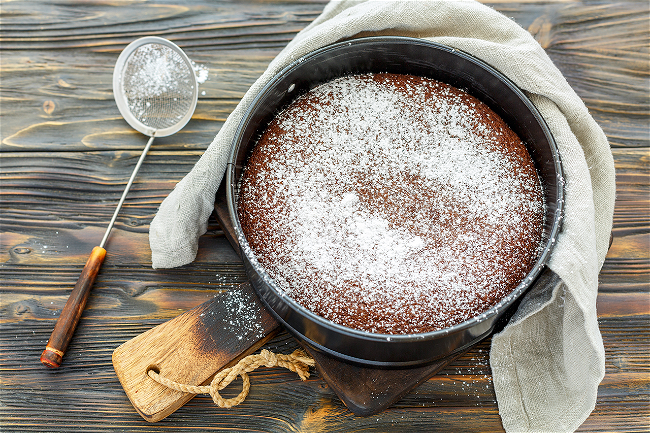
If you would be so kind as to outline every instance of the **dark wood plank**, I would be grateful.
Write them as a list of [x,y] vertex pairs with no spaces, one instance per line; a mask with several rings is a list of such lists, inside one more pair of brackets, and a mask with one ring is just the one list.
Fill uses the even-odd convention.
[[560,5],[537,19],[542,24],[531,26],[538,40],[575,90],[583,99],[594,117],[604,130],[613,146],[648,146],[647,109],[650,95],[642,89],[647,86],[649,36],[647,30],[647,23],[650,16],[650,11],[639,3],[625,2],[609,3],[572,3]]
[[[197,2],[181,6],[150,6],[134,2],[124,5],[140,18],[127,20],[109,4],[98,3],[86,6],[93,12],[85,13],[71,6],[49,9],[55,15],[80,14],[64,24],[38,10],[21,10],[19,18],[4,26],[0,32],[4,51],[3,68],[7,99],[17,111],[15,120],[2,128],[2,145],[22,149],[42,149],[44,145],[70,150],[134,148],[128,125],[123,121],[112,99],[111,83],[113,67],[120,50],[135,38],[145,35],[159,35],[176,41],[194,61],[209,68],[212,77],[203,85],[196,116],[188,127],[175,136],[161,141],[164,146],[186,146],[188,141],[194,146],[204,148],[245,91],[262,72],[268,63],[293,36],[319,13],[323,4],[285,4],[280,12],[270,4],[258,3],[246,5],[247,13],[242,13],[243,6]],[[648,12],[642,3],[583,4],[575,2],[514,5],[499,2],[491,4],[534,33],[608,134],[614,145],[647,146],[646,112],[641,108],[649,103],[646,88],[648,44],[647,26]],[[19,2],[4,5],[6,15],[18,14]],[[57,68],[48,67],[54,58]]]
[[617,193],[613,225],[613,242],[599,276],[599,292],[635,292],[648,293],[650,289],[650,179],[648,175],[648,167],[650,159],[650,151],[646,148],[638,149],[613,149],[615,161],[617,181]]
[[[87,153],[67,152],[51,154],[12,152],[3,154],[3,195],[11,197],[12,203],[0,216],[4,233],[0,241],[4,247],[0,253],[8,263],[36,263],[83,264],[90,250],[101,238],[130,172],[138,157],[138,152],[97,152]],[[645,149],[615,149],[617,176],[617,198],[614,222],[614,241],[600,277],[602,290],[648,290],[648,280],[650,213],[640,211],[650,208],[650,186],[647,174],[649,152]],[[154,152],[145,162],[121,213],[109,244],[108,267],[116,262],[146,265],[150,263],[147,238],[148,226],[158,205],[173,186],[192,166],[199,157],[199,152]],[[220,260],[237,261],[225,244],[220,244]],[[21,168],[35,160],[40,163],[29,172]],[[621,273],[627,277],[620,281]]]

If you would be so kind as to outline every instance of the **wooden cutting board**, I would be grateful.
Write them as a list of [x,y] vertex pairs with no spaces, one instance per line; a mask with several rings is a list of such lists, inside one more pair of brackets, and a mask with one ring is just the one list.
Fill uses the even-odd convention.
[[257,350],[279,330],[279,325],[263,307],[250,285],[246,283],[234,289],[222,292],[209,301],[124,343],[115,350],[112,357],[114,369],[126,393],[134,407],[143,418],[152,422],[159,421],[172,413],[192,398],[194,394],[178,392],[157,383],[147,375],[147,370],[154,369],[167,378],[180,383],[194,385],[208,384],[217,372],[234,364],[240,359]]

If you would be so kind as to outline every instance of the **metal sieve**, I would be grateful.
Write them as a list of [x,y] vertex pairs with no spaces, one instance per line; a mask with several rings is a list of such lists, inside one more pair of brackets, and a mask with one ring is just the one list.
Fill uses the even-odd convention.
[[151,137],[162,137],[170,135],[184,127],[191,117],[196,106],[198,95],[198,85],[191,61],[179,47],[170,41],[157,37],[146,37],[137,40],[128,45],[120,55],[115,66],[113,78],[113,92],[118,107],[125,120],[136,130]]
[[45,349],[40,358],[43,364],[52,368],[59,367],[63,356],[80,318],[96,276],[104,260],[106,253],[104,247],[121,208],[154,138],[168,136],[178,131],[186,125],[195,110],[198,97],[198,85],[193,65],[183,51],[172,42],[158,37],[144,37],[131,43],[122,51],[116,63],[113,76],[113,87],[114,97],[120,112],[126,121],[136,130],[150,137],[137,163],[125,188],[102,240],[98,246],[93,249],[85,266],[61,313]]

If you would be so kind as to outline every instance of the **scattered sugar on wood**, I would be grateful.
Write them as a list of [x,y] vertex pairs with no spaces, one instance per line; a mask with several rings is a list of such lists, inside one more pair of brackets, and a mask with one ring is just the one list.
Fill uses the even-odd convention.
[[203,84],[209,77],[209,68],[202,64],[198,64],[193,61],[191,61],[193,69],[195,73],[197,82],[199,84]]
[[224,306],[223,329],[231,332],[235,334],[240,341],[245,338],[253,341],[258,340],[264,336],[264,329],[261,323],[261,318],[257,307],[251,298],[240,290],[234,289],[230,289],[225,295],[222,300]]

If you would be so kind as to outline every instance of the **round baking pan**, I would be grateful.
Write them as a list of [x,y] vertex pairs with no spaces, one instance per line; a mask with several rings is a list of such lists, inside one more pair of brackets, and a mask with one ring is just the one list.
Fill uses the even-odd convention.
[[[286,329],[303,343],[343,361],[378,367],[400,367],[422,364],[444,357],[475,343],[490,334],[497,322],[533,284],[548,260],[560,229],[563,201],[563,178],[560,158],[553,137],[541,116],[529,99],[508,79],[492,67],[466,53],[421,39],[398,37],[372,37],[349,40],[319,49],[299,59],[275,76],[258,94],[246,112],[238,128],[226,173],[226,197],[230,216],[238,239],[245,268],[252,285],[264,304]],[[370,72],[388,72],[417,75],[438,80],[466,91],[485,103],[503,118],[525,143],[534,161],[543,185],[546,207],[542,248],[535,266],[514,290],[490,310],[462,323],[442,330],[420,334],[390,335],[365,332],[338,325],[311,312],[283,293],[256,259],[243,234],[237,214],[237,186],[248,157],[261,133],[276,114],[298,96],[305,93],[319,84],[341,76]]]

